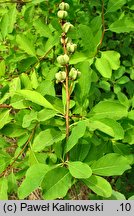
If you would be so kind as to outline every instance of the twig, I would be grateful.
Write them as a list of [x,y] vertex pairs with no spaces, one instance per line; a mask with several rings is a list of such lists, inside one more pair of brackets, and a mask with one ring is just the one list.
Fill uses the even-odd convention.
[[102,0],[102,11],[101,15],[102,19],[102,34],[99,45],[98,44],[96,55],[100,49],[101,48],[104,37],[106,29],[105,30],[105,25],[104,12],[104,0]]
[[[66,122],[66,142],[67,142],[69,135],[69,113],[70,103],[70,99],[69,84],[69,65],[67,64],[65,65],[66,79],[65,85],[66,93],[66,116],[65,114]],[[62,38],[63,44],[62,44],[63,46],[64,54],[67,54],[66,41],[66,34],[64,33],[62,34]],[[69,160],[69,153],[67,153],[67,158],[65,159]],[[62,26],[64,23],[63,21]]]
[[10,105],[4,104],[0,104],[0,108],[12,108],[12,106]]
[[29,137],[27,141],[22,149],[19,153],[14,159],[12,163],[8,165],[6,169],[0,174],[0,177],[4,176],[6,173],[8,171],[12,168],[14,164],[19,157],[21,154],[22,156],[22,154],[32,139],[34,135],[37,125],[36,123],[36,125],[32,131],[32,132]]

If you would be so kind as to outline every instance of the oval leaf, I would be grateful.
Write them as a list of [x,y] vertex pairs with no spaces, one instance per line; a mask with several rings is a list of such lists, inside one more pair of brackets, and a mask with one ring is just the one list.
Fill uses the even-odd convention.
[[48,171],[49,170],[49,166],[44,164],[36,164],[32,166],[27,170],[26,174],[26,178],[25,179],[20,186],[18,190],[18,193],[19,199],[24,199],[26,197],[32,192],[40,186],[43,179],[45,175]]
[[104,133],[108,134],[110,136],[114,137],[114,140],[119,140],[124,138],[124,131],[120,124],[114,120],[109,118],[106,118],[98,120],[94,120],[94,118],[90,118],[87,122],[87,124],[89,128],[90,131],[93,131],[97,129],[98,130],[102,131]]
[[5,125],[11,121],[10,112],[10,110],[5,110],[7,111],[2,111],[0,114],[0,129],[4,127],[4,125]]
[[36,56],[34,45],[34,44],[31,43],[31,42],[26,36],[22,35],[17,35],[16,40],[20,48],[26,52],[28,54],[32,56]]
[[79,179],[84,178],[88,178],[92,175],[92,171],[90,167],[85,163],[83,163],[79,161],[74,161],[76,162],[68,162],[68,166],[70,174],[74,177]]
[[36,152],[39,151],[43,150],[45,147],[53,145],[54,143],[62,140],[65,138],[65,134],[61,134],[63,133],[59,130],[53,129],[53,128],[51,129],[47,129],[44,131],[42,131],[35,137],[34,142],[32,146],[32,150]]
[[126,2],[126,0],[120,0],[116,1],[114,0],[109,0],[106,13],[109,12],[113,12],[121,8]]
[[112,193],[112,189],[110,183],[106,180],[103,178],[99,176],[92,176],[88,179],[83,180],[84,183],[93,191],[98,195],[106,198],[110,197]]
[[113,101],[102,101],[100,102],[95,106],[93,108],[89,114],[89,115],[94,117],[94,119],[97,119],[108,118],[117,120],[127,116],[128,113],[127,108],[127,107],[117,102]]
[[107,78],[111,78],[112,73],[112,69],[110,65],[110,64],[107,59],[100,57],[102,58],[97,58],[95,64],[95,65],[97,69],[103,77]]
[[71,136],[70,134],[66,147],[67,146],[65,150],[65,153],[72,149],[77,143],[80,138],[84,136],[86,128],[86,125],[84,121],[80,121],[72,130]]
[[8,190],[8,182],[6,178],[4,177],[0,179],[0,200],[7,200],[8,198],[7,192]]
[[43,196],[45,200],[51,200],[59,198],[63,198],[67,193],[72,184],[72,177],[67,169],[62,167],[60,167],[49,171],[45,176],[43,182],[42,181]]
[[46,108],[52,109],[56,110],[55,109],[51,104],[52,103],[50,103],[39,93],[35,91],[27,90],[21,90],[17,91],[18,94],[22,96],[26,99],[33,102]]
[[108,154],[102,157],[98,160],[94,162],[91,166],[92,171],[93,173],[98,175],[107,176],[122,175],[124,172],[125,171],[131,168],[129,164],[127,159],[123,156],[116,153],[112,153]]

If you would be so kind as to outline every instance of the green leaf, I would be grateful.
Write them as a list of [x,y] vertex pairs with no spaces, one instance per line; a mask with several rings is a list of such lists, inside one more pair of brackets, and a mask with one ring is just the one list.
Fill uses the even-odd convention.
[[41,131],[35,138],[32,146],[32,150],[36,152],[39,151],[43,150],[45,147],[50,146],[59,141],[63,140],[65,138],[65,134],[61,134],[63,133],[59,130],[57,130],[53,128],[49,129],[44,130],[46,131]]
[[98,104],[94,106],[89,114],[89,116],[93,116],[95,120],[96,119],[109,118],[117,120],[127,116],[128,113],[127,108],[127,107],[115,101],[110,101],[106,100],[108,101],[102,101],[98,103]]
[[130,197],[129,196],[128,200],[134,200],[134,195]]
[[9,23],[8,33],[12,33],[13,29],[14,29],[14,25],[16,21],[17,11],[16,6],[14,3],[11,7],[10,5],[9,16],[10,25]]
[[72,129],[71,135],[70,135],[66,145],[65,153],[66,153],[72,149],[77,143],[80,138],[84,136],[86,129],[86,125],[84,121],[79,121],[76,126]]
[[21,109],[28,108],[31,104],[31,102],[24,100],[25,99],[21,96],[16,94],[11,98],[10,104],[13,108],[17,109]]
[[62,114],[64,113],[64,110],[62,100],[55,96],[55,97],[51,95],[45,95],[45,98],[51,103],[54,108],[54,110]]
[[126,83],[130,81],[130,79],[126,76],[122,76],[121,78],[117,80],[117,83],[121,85]]
[[53,47],[54,46],[59,43],[59,33],[57,32],[58,33],[53,36],[49,37],[45,45],[44,50],[44,56],[46,56]]
[[8,193],[18,192],[17,191],[18,187],[15,175],[12,171],[11,173],[8,177]]
[[95,65],[97,69],[103,77],[107,78],[111,78],[112,72],[112,70],[110,64],[107,59],[103,58],[97,58],[95,64]]
[[1,156],[0,161],[0,173],[1,173],[5,170],[6,166],[6,162],[4,157]]
[[88,178],[92,175],[92,171],[90,167],[85,163],[83,163],[79,161],[71,162],[69,160],[68,165],[68,167],[70,174],[74,177],[79,179],[84,178]]
[[113,141],[113,148],[114,152],[124,156],[130,155],[131,152],[130,147],[131,146],[121,143],[120,143]]
[[112,189],[110,183],[108,181],[101,177],[97,176],[92,176],[88,179],[83,180],[84,183],[94,192],[98,195],[106,198],[110,197],[112,193]]
[[37,74],[35,70],[31,73],[31,84],[33,89],[35,89],[39,86]]
[[45,175],[48,171],[49,170],[49,166],[44,164],[35,164],[29,168],[26,173],[26,177],[20,186],[18,190],[18,193],[19,199],[24,199],[26,197],[32,192],[40,186],[43,179]]
[[43,194],[43,198],[46,200],[53,200],[59,198],[63,198],[67,193],[72,184],[72,177],[67,169],[62,167],[61,167],[50,170],[47,174],[46,174],[42,183]]
[[110,91],[110,87],[111,87],[109,82],[108,82],[104,80],[103,80],[99,82],[99,87],[103,89],[108,92]]
[[44,23],[39,19],[38,19],[34,21],[34,26],[36,30],[40,35],[41,36],[43,36],[47,38],[51,37],[52,33],[48,26],[49,25],[47,25]]
[[32,0],[32,4],[38,4],[42,2],[44,2],[44,0]]
[[8,182],[6,178],[4,177],[0,179],[0,200],[8,200],[8,194],[7,196],[8,186]]
[[88,126],[90,131],[93,131],[97,129],[113,137],[114,137],[115,140],[119,140],[124,138],[124,131],[120,124],[114,120],[109,118],[99,119],[101,120],[95,120],[92,118],[88,120],[87,123]]
[[[77,98],[79,98],[79,100],[83,105],[83,100],[87,97],[88,97],[91,85],[91,77],[93,72],[91,68],[89,66],[89,62],[87,61],[83,61],[85,62],[80,63],[78,67],[78,68],[81,73],[81,77],[80,75],[79,81],[77,85],[75,95],[76,93]],[[84,86],[83,84],[84,82]]]
[[79,52],[75,52],[77,53],[74,53],[74,55],[72,55],[70,60],[69,63],[69,64],[73,65],[71,64],[75,65],[76,64],[84,61],[88,59],[86,58],[88,58],[86,53]]
[[24,73],[21,73],[20,77],[22,89],[23,88],[31,90],[32,88],[32,86],[28,75]]
[[0,29],[1,27],[1,33],[4,40],[8,34],[8,29],[10,20],[9,19],[8,13],[5,13],[1,20],[1,21],[0,25],[1,23]]
[[132,120],[134,120],[134,110],[130,110],[132,111],[128,112],[128,118]]
[[4,76],[5,74],[5,68],[6,70],[5,61],[3,59],[0,63],[0,77]]
[[21,89],[21,82],[19,77],[15,77],[17,78],[12,79],[12,83],[11,81],[9,89],[10,95],[11,96],[13,96],[16,92],[16,91]]
[[37,119],[37,112],[36,112],[33,110],[31,110],[31,112],[27,114],[23,117],[22,127],[25,128],[29,127],[32,121],[36,121]]
[[21,90],[17,91],[18,94],[22,96],[27,100],[31,101],[39,105],[49,109],[53,109],[55,110],[53,106],[39,93],[35,91],[29,90]]
[[45,121],[55,116],[57,112],[58,111],[46,109],[43,109],[37,113],[37,118],[39,122]]
[[1,112],[0,113],[0,129],[4,127],[4,125],[5,125],[11,121],[10,112],[10,110],[6,110]]
[[120,66],[120,53],[119,53],[115,51],[109,50],[111,51],[105,51],[101,52],[102,58],[107,60],[108,61],[110,65],[113,70],[117,70]]
[[81,24],[78,26],[78,31],[82,42],[83,48],[84,50],[88,50],[90,58],[91,57],[93,57],[96,51],[97,47],[97,46],[94,40],[94,36],[92,30],[89,26]]
[[130,143],[128,144],[133,145],[134,143],[134,127],[132,128],[131,128],[127,130],[126,129],[125,136],[123,142]]
[[119,9],[121,9],[121,8],[126,2],[126,0],[119,0],[117,1],[113,0],[109,0],[107,8],[106,13],[109,12],[113,12]]
[[125,16],[123,17],[124,18],[118,19],[109,26],[109,30],[113,32],[119,33],[123,33],[125,32],[130,33],[128,32],[134,31],[134,23],[133,18]]
[[3,133],[4,135],[12,138],[21,136],[22,135],[26,134],[27,130],[16,124],[12,123],[11,123],[7,125],[2,129],[1,133],[2,131],[2,135]]
[[108,176],[121,175],[127,170],[131,168],[129,164],[128,165],[128,161],[124,156],[114,153],[110,153],[102,157],[98,160],[94,162],[91,166],[92,172],[95,174],[104,176]]
[[112,72],[112,70],[117,70],[119,68],[120,64],[120,54],[118,52],[110,50],[111,51],[105,51],[101,52],[101,58],[97,58],[95,64],[95,65],[97,69],[103,77],[107,78],[111,78]]
[[126,200],[125,196],[119,192],[114,190],[112,190],[112,195],[107,199],[110,200]]
[[22,49],[23,50],[28,54],[32,56],[35,56],[36,58],[35,47],[34,49],[34,44],[32,44],[30,40],[24,35],[17,35],[16,37],[16,41],[18,44],[21,50]]

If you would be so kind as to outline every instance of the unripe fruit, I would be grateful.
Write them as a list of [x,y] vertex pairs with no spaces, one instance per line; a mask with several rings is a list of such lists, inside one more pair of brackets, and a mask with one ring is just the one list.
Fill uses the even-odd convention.
[[55,74],[56,82],[56,83],[63,82],[65,81],[66,77],[66,72],[65,71],[61,71]]
[[57,16],[61,19],[63,19],[67,17],[68,15],[68,13],[67,12],[63,10],[59,10],[57,14]]
[[74,68],[72,68],[69,73],[69,77],[73,80],[75,80],[77,77],[77,70]]
[[73,25],[69,22],[66,22],[62,27],[62,29],[66,34],[72,27],[73,29]]
[[62,55],[61,55],[57,57],[57,62],[61,65],[63,66],[69,63],[69,56],[66,54]]
[[77,79],[75,78],[79,78],[81,74],[82,73],[74,68],[72,68],[69,73],[69,75],[70,79],[75,80]]
[[70,8],[68,3],[65,3],[63,2],[59,4],[59,9],[64,10],[69,10],[69,8]]
[[68,52],[71,52],[72,53],[76,50],[77,46],[77,45],[70,42],[68,43],[67,44],[67,48]]

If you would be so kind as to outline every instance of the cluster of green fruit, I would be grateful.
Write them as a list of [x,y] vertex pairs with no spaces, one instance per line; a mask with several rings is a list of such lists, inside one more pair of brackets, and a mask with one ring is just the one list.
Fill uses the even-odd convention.
[[[61,39],[61,43],[64,47],[65,44],[66,53],[57,57],[57,62],[63,67],[67,66],[69,63],[70,58],[69,57],[70,54],[74,53],[77,47],[77,44],[73,43],[71,40],[66,37],[66,33],[72,28],[73,28],[73,25],[69,22],[65,22],[65,20],[62,24],[62,29],[63,31]],[[68,15],[67,9],[68,11],[70,7],[68,3],[63,2],[59,4],[59,10],[57,14],[58,17],[62,20],[64,20]],[[80,77],[81,72],[74,68],[71,68],[70,72],[69,73],[69,79],[71,80],[75,80]],[[66,71],[60,71],[55,75],[56,81],[56,83],[62,82],[63,83],[66,79]]]

